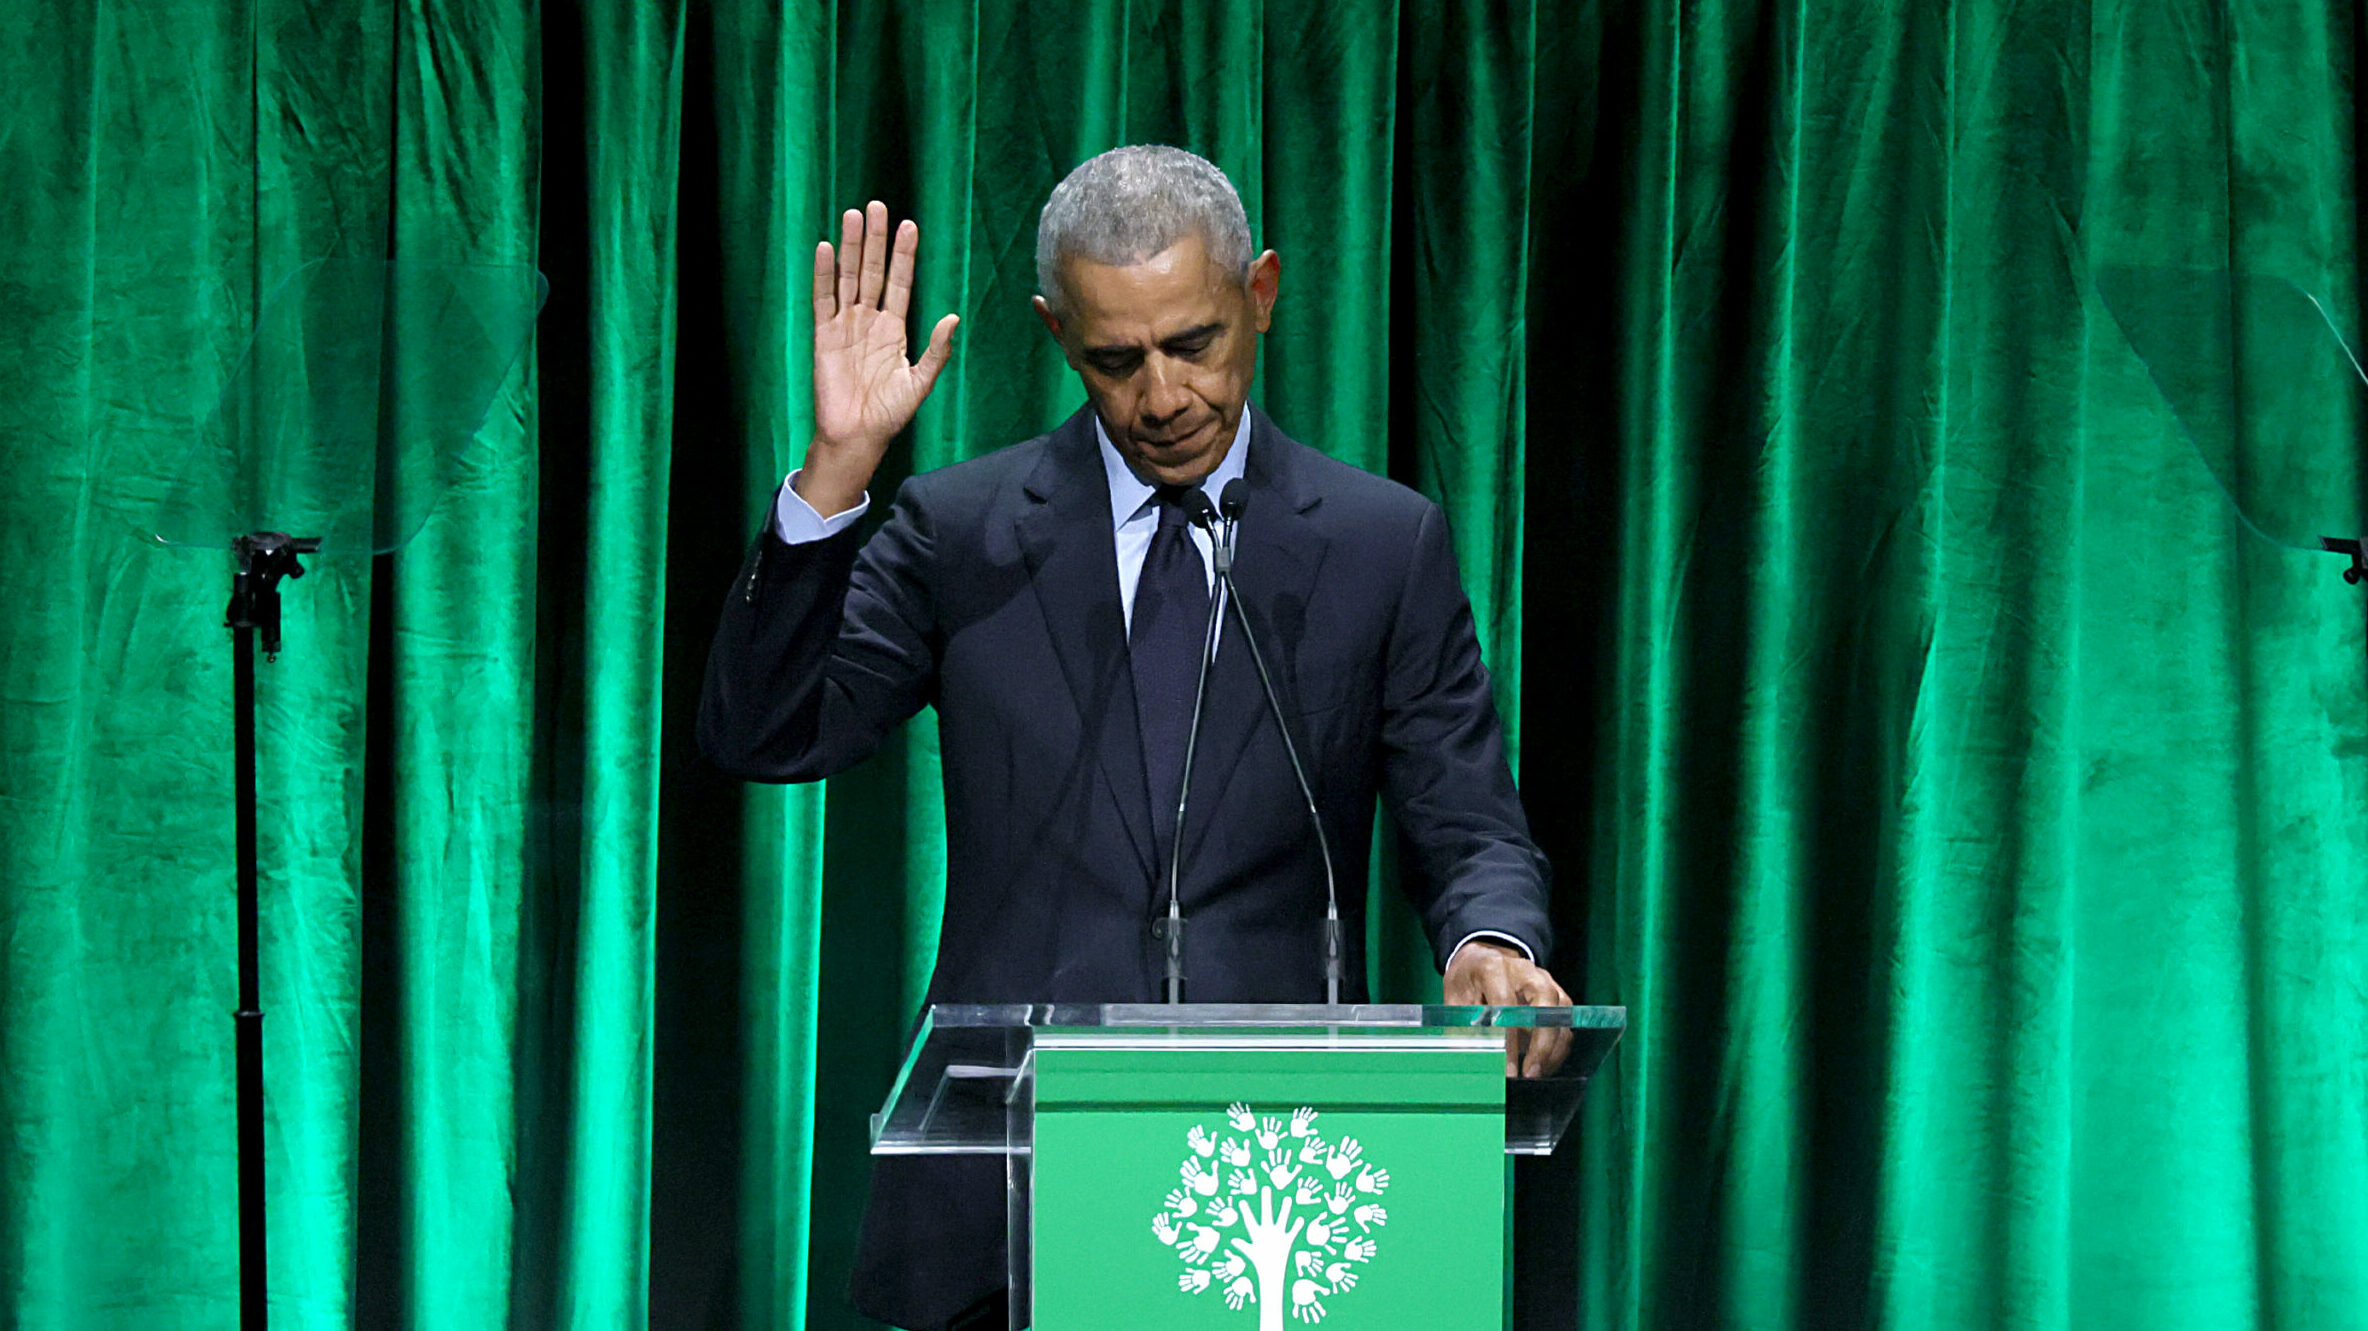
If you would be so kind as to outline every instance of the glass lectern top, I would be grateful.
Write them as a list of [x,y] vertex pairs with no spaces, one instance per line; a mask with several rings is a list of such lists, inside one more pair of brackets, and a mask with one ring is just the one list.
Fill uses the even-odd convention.
[[164,545],[227,549],[234,538],[269,531],[318,540],[324,553],[379,553],[404,545],[467,464],[468,451],[524,347],[549,287],[533,268],[368,260],[320,260],[298,269],[268,298],[236,369],[142,534]]
[[1376,1042],[1501,1040],[1514,1029],[1568,1031],[1569,1051],[1555,1071],[1537,1079],[1508,1079],[1506,1086],[1506,1151],[1518,1154],[1548,1154],[1568,1128],[1587,1081],[1625,1028],[1624,1007],[1494,1007],[1426,1005],[1112,1005],[937,1005],[927,1012],[881,1111],[872,1117],[873,1154],[1005,1154],[1009,1101],[1038,1035],[1097,1031],[1200,1045],[1287,1043],[1295,1047],[1372,1047]]

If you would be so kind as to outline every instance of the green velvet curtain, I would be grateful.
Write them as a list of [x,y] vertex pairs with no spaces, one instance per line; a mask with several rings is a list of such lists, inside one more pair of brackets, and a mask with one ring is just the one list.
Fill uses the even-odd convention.
[[[1614,578],[1589,834],[1589,995],[1627,1003],[1634,1035],[1590,1116],[1590,1310],[1599,1325],[2167,1327],[2368,1325],[2368,730],[2359,597],[2326,556],[2273,548],[2241,528],[2089,285],[2098,265],[2250,266],[2358,308],[2357,6],[2097,3],[1700,5],[1622,14],[1602,30],[1595,171],[1617,182],[1573,202],[1617,211],[1610,266],[1571,279],[1614,309],[1600,394],[1557,431],[1532,397],[1531,454],[1617,438],[1603,471]],[[1533,774],[1546,725],[1533,707],[1525,719]],[[2331,470],[2357,445],[2329,439]]]
[[[890,469],[925,470],[1044,429],[1078,397],[1029,312],[1034,210],[1070,164],[1117,141],[1180,141],[1231,172],[1285,281],[1256,396],[1294,434],[1445,504],[1540,836],[1559,866],[1560,974],[1586,1001],[1626,1003],[1633,1027],[1560,1159],[1519,1173],[1521,1326],[2368,1326],[2368,727],[2359,591],[2245,531],[2177,431],[2087,279],[2101,263],[2252,264],[2357,306],[2356,9],[2251,0],[1921,4],[931,0],[841,7],[759,0],[419,0],[368,6],[94,2],[0,15],[0,467],[0,1171],[0,1323],[31,1328],[229,1326],[234,1317],[227,557],[143,549],[134,539],[277,282],[324,255],[536,264],[554,294],[457,487],[411,547],[379,560],[322,558],[288,593],[288,653],[261,672],[273,1311],[283,1326],[841,1327],[864,1136],[932,958],[943,839],[929,724],[827,788],[745,789],[699,763],[688,726],[714,605],[803,435],[807,261],[835,208],[876,196],[923,222],[918,314],[963,313],[956,359]],[[1396,997],[1437,983],[1402,917],[1379,912],[1376,985]]]

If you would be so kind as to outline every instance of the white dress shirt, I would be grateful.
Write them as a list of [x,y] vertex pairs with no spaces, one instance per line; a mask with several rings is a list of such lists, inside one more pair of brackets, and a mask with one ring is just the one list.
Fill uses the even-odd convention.
[[[1139,478],[1116,449],[1097,415],[1093,423],[1108,486],[1116,557],[1115,572],[1123,617],[1130,631],[1136,586],[1159,520],[1154,485]],[[774,505],[774,534],[787,545],[826,539],[860,519],[869,507],[868,491],[855,506],[825,519],[794,490],[795,470],[784,481]],[[1222,494],[1227,483],[1244,476],[1250,443],[1250,412],[1244,407],[1230,448],[1200,487],[1213,497]],[[1212,535],[1204,528],[1192,524],[1188,530],[1201,555],[1202,570],[1216,596]],[[1521,940],[1497,931],[1475,931],[1458,942],[1457,951],[1475,939],[1485,938],[1507,944],[1534,962],[1534,956]]]
[[[1116,556],[1116,569],[1123,616],[1131,635],[1131,613],[1137,584],[1159,521],[1155,486],[1139,478],[1119,454],[1097,415],[1093,423],[1109,489]],[[1250,413],[1244,407],[1233,440],[1224,457],[1198,487],[1215,503],[1227,484],[1244,476],[1249,442]],[[1187,529],[1200,554],[1201,567],[1213,594],[1220,596],[1215,584],[1212,533],[1195,523]]]

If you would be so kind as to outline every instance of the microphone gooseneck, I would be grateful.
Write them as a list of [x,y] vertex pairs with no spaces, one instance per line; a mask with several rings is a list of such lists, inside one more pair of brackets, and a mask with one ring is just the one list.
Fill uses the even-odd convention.
[[[1183,922],[1180,910],[1180,870],[1189,790],[1198,734],[1205,708],[1208,673],[1220,621],[1221,598],[1213,594],[1197,667],[1193,707],[1186,737],[1170,854],[1165,932],[1165,1002],[1178,1005],[1184,1001]],[[1187,521],[1204,528],[1212,527],[1216,514],[1207,496],[1195,487],[1180,499]],[[1221,555],[1215,566],[1221,578],[1228,568]],[[1212,531],[1212,546],[1222,546]]]
[[1326,1004],[1338,1006],[1343,978],[1343,932],[1339,915],[1335,871],[1324,824],[1269,671],[1232,576],[1234,542],[1247,499],[1247,486],[1238,478],[1228,483],[1219,499],[1224,518],[1223,531],[1215,543],[1219,551],[1214,563],[1222,594],[1220,604],[1231,604],[1311,819],[1324,869],[1327,901],[1325,928]]

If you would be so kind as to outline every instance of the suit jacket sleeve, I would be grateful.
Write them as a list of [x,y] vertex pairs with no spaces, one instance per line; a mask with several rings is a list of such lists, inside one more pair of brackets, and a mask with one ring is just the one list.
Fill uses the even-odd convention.
[[1495,929],[1526,943],[1540,964],[1546,964],[1552,940],[1547,908],[1548,865],[1532,841],[1510,772],[1504,742],[1469,609],[1439,510],[1426,504],[1386,649],[1381,720],[1382,792],[1416,858],[1406,886],[1433,942],[1442,970],[1457,943],[1474,931]]
[[698,720],[699,747],[718,767],[745,780],[811,781],[835,774],[871,755],[888,731],[935,698],[938,645],[931,585],[934,541],[924,503],[910,482],[900,491],[886,524],[860,549],[854,528],[812,543],[784,544],[765,523],[726,599],[708,661]]

